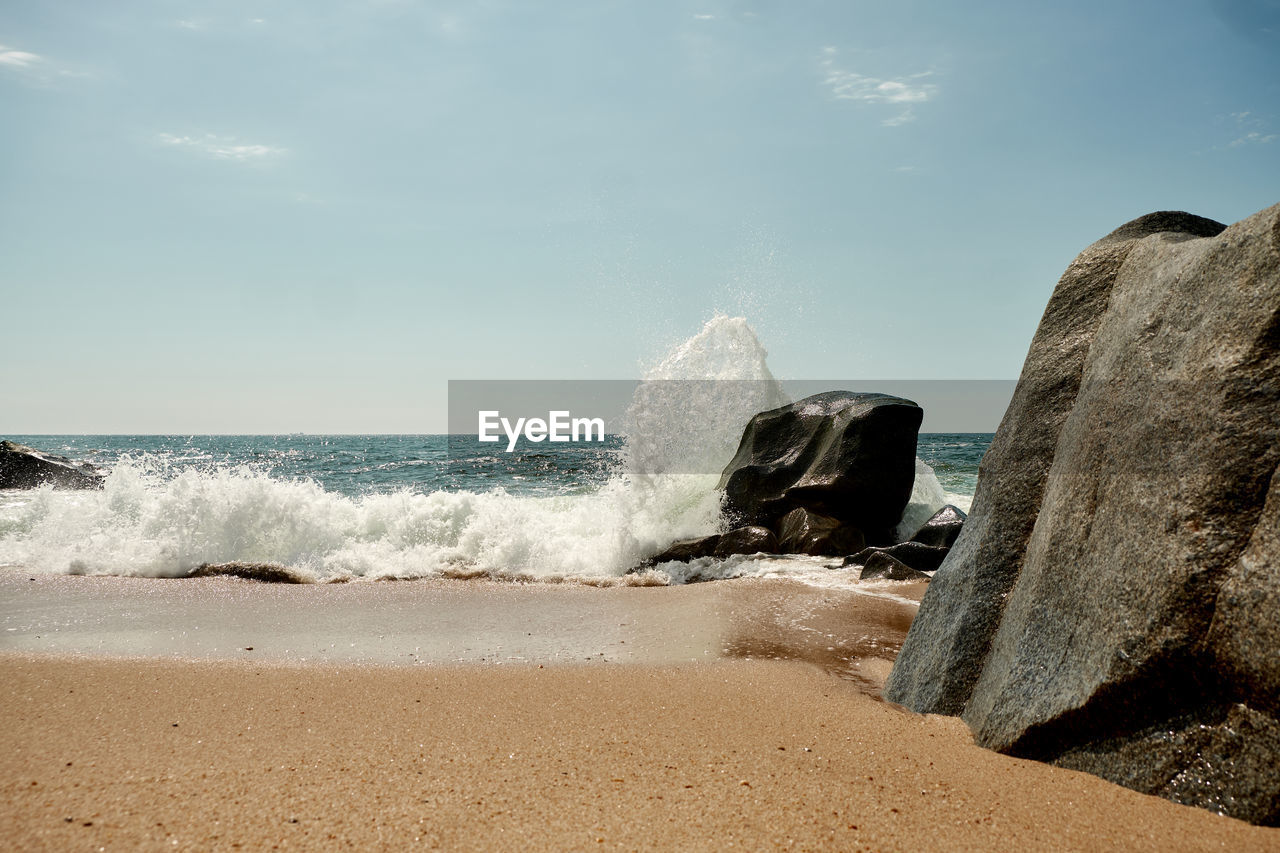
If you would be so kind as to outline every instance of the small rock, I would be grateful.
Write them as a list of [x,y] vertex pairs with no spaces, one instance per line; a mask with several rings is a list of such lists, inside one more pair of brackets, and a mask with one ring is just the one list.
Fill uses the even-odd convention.
[[94,466],[88,463],[74,461],[68,458],[44,453],[33,448],[10,441],[0,441],[0,489],[29,489],[48,484],[55,488],[76,489],[102,489],[105,475]]
[[910,541],[937,547],[950,548],[958,536],[967,517],[963,511],[949,503],[941,508],[910,537]]
[[881,551],[871,555],[861,572],[860,579],[917,580],[930,580],[930,575],[909,566]]
[[874,553],[884,553],[905,564],[920,571],[932,571],[939,567],[948,552],[948,548],[931,546],[913,541],[909,541],[886,547],[870,547],[845,558],[841,567],[864,566]]

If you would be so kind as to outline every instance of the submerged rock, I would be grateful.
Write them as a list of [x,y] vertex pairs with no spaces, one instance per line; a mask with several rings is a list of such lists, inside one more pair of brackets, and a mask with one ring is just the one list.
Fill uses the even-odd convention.
[[1132,788],[1263,824],[1280,824],[1280,462],[1280,204],[1229,227],[1185,213],[1159,213],[1136,219],[1089,247],[1070,265],[1054,291],[1030,348],[1016,392],[981,467],[973,509],[950,553],[933,578],[886,686],[886,698],[921,712],[961,715],[983,746],[1094,773]]
[[917,433],[924,414],[914,402],[886,395],[833,391],[809,397],[789,405],[755,415],[746,427],[736,455],[724,470],[718,487],[726,492],[725,507],[730,517],[745,523],[775,527],[781,518],[796,508],[803,508],[858,528],[870,542],[887,543],[909,500],[914,479]]
[[963,511],[949,503],[941,508],[910,537],[910,541],[948,549],[952,546],[959,535],[967,516]]
[[784,516],[778,523],[778,544],[783,552],[822,556],[834,556],[861,550],[865,544],[865,538],[859,529],[829,516],[822,515],[803,508],[796,508]]
[[29,489],[48,484],[55,488],[72,489],[96,489],[102,487],[105,475],[94,466],[84,462],[76,462],[64,457],[44,453],[33,448],[10,441],[0,441],[0,489]]

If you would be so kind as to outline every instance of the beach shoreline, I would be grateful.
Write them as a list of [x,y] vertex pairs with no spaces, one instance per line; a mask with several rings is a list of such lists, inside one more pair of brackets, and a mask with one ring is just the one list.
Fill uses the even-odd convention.
[[877,694],[911,623],[926,584],[882,581],[822,588],[789,579],[750,578],[666,587],[596,587],[578,584],[511,583],[479,579],[331,584],[270,584],[227,577],[166,580],[143,578],[48,575],[10,570],[0,572],[0,652],[230,661],[420,666],[473,664],[532,665],[620,663],[658,665],[750,658],[806,661]]
[[[334,849],[350,847],[452,849],[1152,849],[1275,849],[1280,833],[1129,791],[1097,778],[979,749],[959,719],[913,714],[876,698],[915,605],[788,581],[754,579],[658,588],[527,585],[471,581],[275,586],[228,578],[174,581],[5,574],[0,669],[6,725],[0,736],[0,838],[12,849]],[[179,623],[195,641],[157,652]],[[314,654],[339,634],[349,641],[346,653]],[[458,655],[465,643],[486,638],[489,645]],[[190,621],[215,614],[209,634]],[[409,658],[405,643],[416,637],[421,658]],[[76,628],[92,607],[101,615]],[[443,641],[423,647],[432,629]]]

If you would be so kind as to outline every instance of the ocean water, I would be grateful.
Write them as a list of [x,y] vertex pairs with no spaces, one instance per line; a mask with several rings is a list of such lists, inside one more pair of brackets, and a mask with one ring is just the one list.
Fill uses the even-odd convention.
[[[102,491],[0,491],[0,565],[40,573],[178,577],[205,563],[251,562],[283,565],[299,580],[320,582],[447,577],[598,584],[664,584],[742,576],[788,576],[817,585],[856,585],[852,573],[835,570],[839,559],[738,557],[659,566],[628,575],[641,560],[677,539],[713,533],[720,527],[720,498],[713,488],[751,415],[787,401],[768,370],[763,349],[744,320],[719,316],[650,371],[646,379],[752,379],[753,394],[710,395],[702,384],[656,383],[638,392],[630,413],[635,433],[596,443],[497,452],[494,445],[437,435],[121,436],[6,436],[42,450],[92,462],[110,472]],[[906,534],[946,502],[967,510],[990,434],[921,434],[915,488],[900,530]],[[691,416],[703,429],[681,429]],[[679,458],[685,465],[657,464]],[[650,473],[665,470],[708,473]]]

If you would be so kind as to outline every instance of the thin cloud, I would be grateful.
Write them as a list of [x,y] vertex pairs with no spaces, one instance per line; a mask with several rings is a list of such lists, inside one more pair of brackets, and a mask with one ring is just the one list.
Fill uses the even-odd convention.
[[37,54],[19,50],[0,45],[0,66],[19,69],[28,69],[33,68],[45,62],[43,58]]
[[167,146],[186,150],[215,159],[240,162],[258,161],[277,157],[287,153],[287,149],[275,146],[243,143],[234,137],[222,137],[211,134],[196,137],[166,133],[160,133],[157,138],[160,143]]
[[900,106],[904,109],[896,115],[881,121],[884,126],[899,126],[914,120],[915,116],[912,106],[929,101],[937,94],[938,86],[926,81],[934,72],[923,72],[899,78],[881,78],[865,75],[839,67],[836,61],[838,50],[830,46],[823,49],[821,67],[824,75],[823,83],[837,100],[848,100],[866,104]]
[[1251,144],[1265,144],[1273,142],[1278,138],[1276,134],[1265,134],[1255,131],[1251,131],[1240,137],[1230,143],[1230,147],[1238,147]]
[[21,50],[0,44],[0,71],[7,71],[15,75],[28,84],[43,88],[56,87],[58,83],[77,78],[85,78],[93,76],[86,72],[60,67],[46,57],[33,52]]
[[1264,122],[1249,111],[1244,111],[1229,114],[1235,123],[1235,131],[1239,136],[1229,143],[1229,147],[1235,148],[1250,145],[1271,143],[1280,137],[1275,133],[1268,133]]
[[716,16],[712,14],[694,14],[692,17],[697,20],[707,21],[714,20]]

